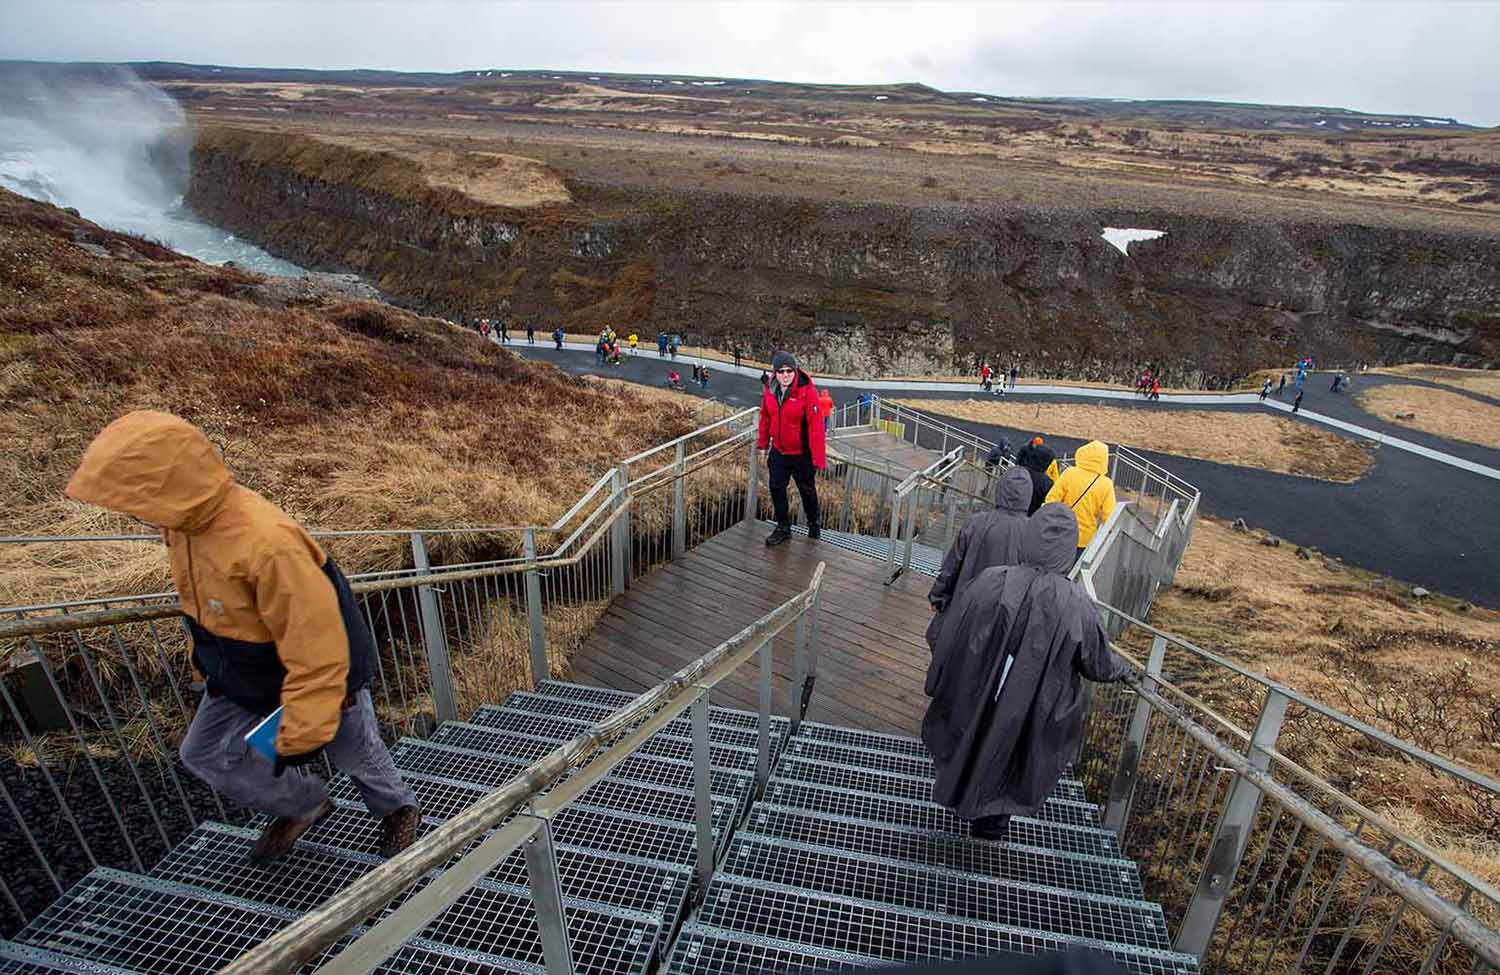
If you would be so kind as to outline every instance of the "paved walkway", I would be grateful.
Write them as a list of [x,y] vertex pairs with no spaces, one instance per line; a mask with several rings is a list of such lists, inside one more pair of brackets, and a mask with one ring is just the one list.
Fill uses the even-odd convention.
[[[1138,451],[1195,484],[1203,492],[1202,511],[1222,520],[1244,517],[1251,525],[1343,559],[1347,563],[1474,602],[1500,607],[1500,531],[1495,530],[1496,480],[1464,466],[1437,460],[1393,442],[1399,440],[1487,468],[1500,469],[1500,452],[1393,429],[1390,424],[1362,412],[1347,397],[1328,393],[1329,378],[1310,382],[1301,416],[1312,422],[1312,413],[1369,430],[1369,439],[1396,449],[1376,449],[1374,467],[1355,483],[1339,483],[1145,451]],[[653,348],[617,367],[596,367],[590,349],[557,353],[550,343],[531,345],[512,343],[510,349],[579,374],[597,375],[655,386],[662,385],[672,360],[658,359]],[[1212,406],[1229,412],[1263,411],[1257,396],[1213,397],[1213,403],[1145,402],[1127,392],[1059,387],[1069,394],[1044,394],[1027,400],[1090,403],[1113,398],[1121,407],[1164,411]],[[760,404],[759,370],[734,368],[714,362],[707,393],[691,385],[688,392],[741,408]],[[945,417],[953,425],[994,441],[1003,436],[1017,444],[1034,431],[994,426]],[[950,386],[946,391],[922,394],[930,398],[975,399],[974,387]],[[848,402],[861,392],[892,392],[841,387],[831,390],[836,402]],[[1072,452],[1081,441],[1050,435],[1047,440],[1062,453]],[[683,357],[675,365],[688,378],[693,362]]]
[[[1437,462],[1500,481],[1500,464],[1491,464],[1459,455],[1452,449],[1430,445],[1436,438],[1424,437],[1429,443],[1421,443],[1407,435],[1395,435],[1364,422],[1356,422],[1304,407],[1296,415],[1304,421],[1320,424]],[[901,395],[933,393],[971,398],[988,397],[974,384],[971,388],[959,383],[866,379],[817,378],[818,386],[833,389]],[[1249,406],[1291,414],[1291,404],[1273,397],[1262,402],[1257,393],[1162,393],[1158,404],[1216,408]],[[1144,405],[1141,397],[1128,389],[1054,384],[1026,384],[1004,395],[1008,397],[1063,397],[1079,399],[1125,401]],[[716,379],[722,386],[727,376],[760,377],[760,368],[710,361],[710,392],[719,395],[712,387]],[[635,367],[655,361],[662,369],[662,379],[674,360],[658,358],[654,350],[638,354],[628,365]],[[1331,374],[1312,373],[1307,382],[1308,397],[1331,382]],[[691,384],[691,369],[696,360],[683,356],[675,360],[686,384]],[[566,352],[593,355],[593,345],[573,342],[563,344]],[[544,346],[512,342],[508,347],[520,353],[533,354]],[[1330,401],[1336,395],[1344,396],[1346,403],[1353,398],[1351,394],[1329,394]],[[549,342],[544,349],[556,354],[554,346]],[[1286,399],[1294,395],[1288,386]]]

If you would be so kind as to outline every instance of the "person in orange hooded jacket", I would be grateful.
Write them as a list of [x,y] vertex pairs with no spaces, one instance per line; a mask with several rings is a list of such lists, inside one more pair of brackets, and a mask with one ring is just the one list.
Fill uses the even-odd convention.
[[810,539],[820,538],[820,513],[815,481],[816,471],[826,467],[824,410],[817,389],[808,374],[798,368],[795,357],[788,351],[777,351],[772,360],[773,381],[763,391],[757,446],[768,451],[769,487],[777,526],[766,539],[767,546],[779,545],[791,539],[788,490],[788,480],[795,480],[801,500]]
[[[166,544],[180,603],[192,640],[192,665],[207,689],[179,751],[185,766],[229,798],[273,817],[257,841],[251,858],[266,863],[288,852],[298,836],[333,809],[324,782],[313,776],[283,774],[285,768],[304,765],[324,754],[354,781],[371,813],[382,818],[382,854],[393,855],[414,841],[421,818],[415,796],[401,778],[380,738],[368,688],[375,666],[375,647],[346,578],[310,535],[280,509],[235,480],[204,433],[178,416],[138,410],[113,421],[92,441],[65,490],[70,497],[132,516],[160,530]],[[281,706],[274,764],[244,742],[245,734]]]

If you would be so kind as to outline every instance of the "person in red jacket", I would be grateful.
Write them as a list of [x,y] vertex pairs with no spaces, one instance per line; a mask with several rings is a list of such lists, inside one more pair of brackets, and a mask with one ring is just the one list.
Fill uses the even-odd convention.
[[814,472],[826,467],[824,409],[812,379],[797,366],[796,358],[788,351],[777,351],[772,360],[773,380],[763,392],[757,448],[768,449],[769,486],[777,526],[766,539],[767,546],[780,545],[791,538],[788,492],[788,480],[795,480],[807,521],[809,539],[816,540],[820,535],[820,516]]
[[819,402],[824,418],[824,425],[825,433],[830,430],[833,418],[834,406],[833,400],[826,388],[819,391]]

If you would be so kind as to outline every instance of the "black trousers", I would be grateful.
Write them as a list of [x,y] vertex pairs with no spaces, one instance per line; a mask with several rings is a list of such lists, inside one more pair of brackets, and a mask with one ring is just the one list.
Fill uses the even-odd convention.
[[795,455],[784,455],[773,447],[768,454],[769,486],[776,523],[781,527],[790,527],[788,480],[795,480],[808,528],[820,526],[820,514],[815,481],[815,470],[810,456],[806,453]]

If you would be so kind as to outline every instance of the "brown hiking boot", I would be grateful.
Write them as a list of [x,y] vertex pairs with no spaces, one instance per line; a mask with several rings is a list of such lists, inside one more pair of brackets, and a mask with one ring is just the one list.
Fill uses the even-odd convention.
[[381,823],[381,837],[380,854],[385,858],[393,857],[411,845],[417,839],[421,818],[421,811],[417,806],[407,805],[383,817]]
[[251,862],[257,864],[267,864],[280,858],[291,850],[297,838],[323,818],[333,811],[334,807],[330,799],[325,798],[312,814],[304,818],[277,817],[263,829],[250,855]]

